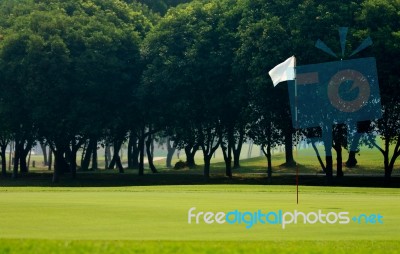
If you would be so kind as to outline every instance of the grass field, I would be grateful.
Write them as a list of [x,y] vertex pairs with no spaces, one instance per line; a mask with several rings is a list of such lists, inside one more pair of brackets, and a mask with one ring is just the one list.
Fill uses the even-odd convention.
[[[207,180],[202,176],[202,162],[201,151],[196,155],[197,169],[172,170],[165,167],[165,160],[156,161],[160,174],[152,174],[147,169],[144,176],[137,176],[137,170],[128,169],[125,174],[118,174],[116,170],[102,170],[87,172],[78,172],[78,178],[73,181],[67,173],[58,184],[51,183],[51,171],[39,167],[31,169],[31,173],[18,179],[0,178],[0,253],[194,253],[400,253],[400,181],[399,162],[395,166],[391,185],[385,185],[383,181],[382,155],[375,150],[364,148],[357,157],[359,162],[356,168],[344,168],[345,178],[333,180],[336,187],[328,187],[313,152],[309,150],[295,151],[295,159],[299,163],[300,179],[300,202],[296,205],[295,168],[282,166],[285,157],[281,152],[273,155],[273,178],[266,179],[266,157],[254,157],[241,161],[241,168],[235,170],[233,180],[224,176],[225,166],[219,153],[212,161],[211,178]],[[196,212],[227,212],[237,210],[243,212],[270,212],[319,212],[330,213],[348,212],[351,219],[363,214],[367,216],[379,214],[383,216],[383,224],[366,223],[365,217],[361,217],[361,224],[351,220],[348,224],[302,224],[288,224],[283,230],[281,224],[271,225],[258,223],[246,230],[246,224],[188,224],[188,210],[196,206]],[[35,161],[40,161],[41,156],[34,156]]]
[[[246,185],[202,185],[182,186],[88,187],[0,187],[0,253],[270,253],[400,253],[400,188],[357,188],[300,186],[300,203],[296,205],[295,186]],[[284,229],[279,225],[268,225],[256,224],[248,230],[244,224],[188,224],[188,210],[192,207],[196,207],[197,211],[226,212],[235,210],[256,212],[259,208],[264,212],[281,210],[290,212],[301,211],[306,213],[321,210],[326,213],[347,211],[351,216],[362,214],[382,214],[384,224],[371,224],[351,222],[347,224],[290,224]]]

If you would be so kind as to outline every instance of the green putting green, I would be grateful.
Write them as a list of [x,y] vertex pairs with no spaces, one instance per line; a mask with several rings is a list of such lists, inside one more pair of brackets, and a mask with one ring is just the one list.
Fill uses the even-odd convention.
[[[300,186],[299,204],[296,204],[296,186],[240,185],[199,185],[191,186],[108,187],[88,188],[14,187],[0,187],[0,253],[7,253],[7,250],[24,252],[23,246],[28,250],[35,246],[43,248],[57,248],[61,246],[86,250],[116,248],[142,248],[156,251],[161,246],[165,245],[164,253],[175,253],[176,248],[187,248],[188,252],[205,251],[224,246],[234,253],[246,247],[249,241],[254,241],[254,245],[249,245],[256,252],[266,247],[283,251],[286,243],[292,254],[297,243],[316,251],[326,248],[339,248],[338,251],[358,250],[367,250],[398,251],[400,236],[400,189],[378,188],[307,187]],[[281,224],[256,223],[247,230],[245,222],[232,224],[205,223],[203,214],[199,214],[199,224],[196,224],[196,216],[192,218],[192,223],[188,224],[188,210],[196,206],[195,216],[201,211],[214,213],[235,211],[242,212],[277,212],[304,213],[309,220],[304,224],[303,216],[299,214],[297,223],[287,223],[284,230]],[[348,212],[349,222],[341,225],[338,218],[335,223],[313,223],[316,214],[330,214],[328,220],[335,221],[336,215],[342,212]],[[16,247],[21,239],[26,243],[20,247]],[[248,221],[250,217],[248,213],[243,219]],[[208,241],[205,246],[197,241]],[[360,223],[353,221],[354,216],[359,219]],[[380,224],[377,215],[383,216]],[[271,213],[270,220],[274,219]]]

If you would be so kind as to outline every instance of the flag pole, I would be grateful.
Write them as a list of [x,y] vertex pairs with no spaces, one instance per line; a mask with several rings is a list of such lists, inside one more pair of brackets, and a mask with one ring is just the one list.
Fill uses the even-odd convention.
[[295,127],[296,134],[295,132],[296,140],[296,158],[295,162],[296,166],[296,202],[298,205],[299,201],[299,172],[297,160],[298,158],[298,135],[297,131],[298,127],[298,109],[297,105],[298,103],[297,84],[297,75],[296,71],[297,67],[296,58],[294,58],[294,76],[295,96],[295,123],[296,129]]
[[[294,106],[295,110],[295,127],[296,131],[298,129],[298,125],[297,98],[297,89],[296,66],[296,59],[294,55],[293,56],[287,59],[283,62],[277,65],[268,72],[270,76],[273,83],[274,87],[281,82],[290,80],[294,80],[295,89],[294,90],[295,96],[295,101]],[[296,161],[296,187],[297,205],[298,203],[298,187],[299,179],[298,172],[298,165]],[[296,132],[296,144],[298,141],[298,136]],[[296,148],[296,153],[298,153],[297,149]],[[291,69],[293,66],[293,72]],[[293,150],[293,146],[291,149]]]

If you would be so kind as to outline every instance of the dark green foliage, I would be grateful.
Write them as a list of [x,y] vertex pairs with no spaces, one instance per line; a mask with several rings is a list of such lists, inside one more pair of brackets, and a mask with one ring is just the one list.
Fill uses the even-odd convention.
[[[129,113],[132,109],[133,93],[138,84],[142,69],[139,51],[139,45],[144,35],[150,28],[152,24],[140,11],[132,9],[127,5],[118,1],[48,1],[35,3],[29,2],[30,11],[13,19],[11,26],[6,28],[0,52],[2,77],[1,85],[6,94],[4,103],[13,117],[5,118],[16,121],[11,123],[16,139],[24,143],[28,138],[25,133],[37,131],[38,139],[45,140],[55,153],[57,166],[56,173],[68,170],[76,172],[76,153],[85,140],[91,137],[100,137],[107,133],[116,136],[124,136],[128,127],[125,127]],[[20,13],[16,6],[10,13]],[[30,133],[28,137],[36,137]]]
[[[350,27],[345,58],[367,35],[371,35],[375,45],[357,56],[376,56],[382,94],[383,118],[370,124],[369,129],[381,135],[385,143],[383,148],[372,140],[368,143],[383,152],[386,177],[390,177],[395,161],[400,154],[399,131],[399,38],[399,2],[383,0],[321,1],[204,0],[110,1],[3,0],[0,4],[0,148],[5,148],[10,140],[15,140],[18,148],[16,159],[24,169],[25,156],[36,139],[47,143],[56,154],[57,173],[77,171],[76,154],[82,145],[99,141],[118,149],[130,134],[131,145],[130,164],[135,166],[138,153],[141,159],[139,174],[143,174],[143,159],[146,143],[150,145],[161,136],[171,136],[178,148],[185,148],[189,157],[188,166],[195,166],[194,155],[200,148],[203,152],[205,164],[204,175],[209,176],[210,159],[217,148],[222,148],[226,165],[226,175],[232,177],[232,158],[238,168],[241,145],[248,137],[261,146],[268,160],[271,174],[271,150],[274,146],[286,144],[287,162],[290,162],[294,130],[291,123],[287,85],[274,88],[267,74],[268,70],[292,55],[296,55],[299,65],[336,60],[314,48],[315,40],[321,39],[339,54],[340,46],[336,28],[346,26]],[[342,148],[347,148],[347,140],[343,126],[334,126],[334,146],[340,162]],[[111,167],[115,164],[122,166],[118,161],[118,151],[114,151]],[[389,150],[391,143],[396,147],[391,157]],[[18,175],[18,162],[14,169],[14,175]],[[92,143],[90,151],[96,150]]]
[[187,163],[181,160],[179,160],[179,161],[175,163],[174,168],[176,170],[183,169],[187,167]]

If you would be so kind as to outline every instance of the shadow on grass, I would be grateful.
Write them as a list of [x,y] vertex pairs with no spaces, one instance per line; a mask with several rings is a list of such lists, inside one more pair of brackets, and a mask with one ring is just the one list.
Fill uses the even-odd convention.
[[[234,174],[232,179],[226,177],[222,174],[217,174],[211,175],[209,179],[198,173],[184,172],[170,172],[154,174],[148,174],[141,176],[131,173],[125,174],[121,174],[105,172],[100,173],[96,172],[83,172],[77,174],[77,179],[71,179],[71,174],[64,174],[58,183],[52,183],[52,173],[31,173],[23,175],[16,179],[12,179],[10,174],[5,177],[0,177],[0,187],[112,187],[135,186],[177,185],[233,184],[260,185],[296,185],[296,178],[294,174],[274,174],[271,179],[267,179],[266,174]],[[400,177],[396,176],[392,178],[390,183],[385,183],[384,178],[380,176],[359,176],[353,175],[334,179],[330,185],[348,187],[381,187],[400,188]],[[328,185],[324,174],[306,175],[299,175],[299,185],[308,186],[324,186]]]

